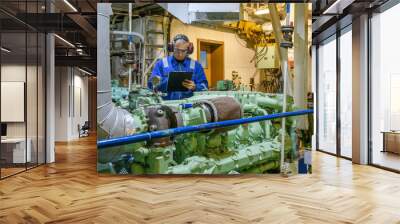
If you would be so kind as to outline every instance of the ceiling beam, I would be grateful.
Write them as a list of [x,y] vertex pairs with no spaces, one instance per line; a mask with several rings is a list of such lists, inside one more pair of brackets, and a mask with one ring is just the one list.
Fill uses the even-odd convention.
[[92,71],[96,71],[97,67],[97,60],[95,57],[87,56],[55,56],[55,65],[58,66],[73,66],[86,67],[92,70]]
[[[78,25],[80,26],[85,33],[89,38],[87,38],[87,41],[90,42],[90,40],[94,40],[93,39],[96,40],[96,36],[97,32],[96,28],[95,28],[88,22],[86,18],[79,14],[68,14],[67,16],[72,20]],[[91,46],[95,46],[96,45],[95,40],[94,42],[92,41]]]

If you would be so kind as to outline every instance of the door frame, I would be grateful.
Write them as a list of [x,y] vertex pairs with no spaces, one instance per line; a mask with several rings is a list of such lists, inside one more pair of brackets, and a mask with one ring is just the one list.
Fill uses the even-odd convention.
[[[223,63],[222,70],[222,74],[224,79],[225,77],[225,60],[224,47],[224,43],[223,41],[219,41],[207,39],[198,38],[197,41],[197,60],[201,59],[200,58],[200,47],[202,43],[212,44],[216,45],[220,45],[221,48],[222,46],[222,53],[223,51],[222,58]],[[209,83],[209,88],[211,83],[212,80],[207,80]]]

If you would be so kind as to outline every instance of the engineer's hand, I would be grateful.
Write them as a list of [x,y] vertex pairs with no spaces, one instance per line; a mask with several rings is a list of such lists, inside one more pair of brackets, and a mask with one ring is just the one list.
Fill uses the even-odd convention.
[[183,86],[190,90],[194,91],[196,89],[196,85],[195,84],[192,80],[188,80],[186,79],[182,84]]

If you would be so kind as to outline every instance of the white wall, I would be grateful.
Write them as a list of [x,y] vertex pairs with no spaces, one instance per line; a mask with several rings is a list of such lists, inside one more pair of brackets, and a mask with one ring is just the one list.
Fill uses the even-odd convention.
[[[249,84],[250,78],[255,74],[256,70],[254,62],[250,63],[250,61],[254,55],[254,50],[244,47],[245,42],[233,33],[226,32],[189,25],[184,24],[178,20],[174,19],[171,24],[171,30],[170,32],[171,36],[171,40],[175,35],[180,33],[184,34],[188,36],[190,40],[194,45],[194,52],[190,57],[197,60],[197,39],[203,39],[219,41],[224,42],[224,79],[232,79],[232,71],[237,71],[242,78],[242,83]],[[254,77],[257,85],[259,81],[258,75]]]
[[[2,65],[1,68],[1,81],[18,81],[23,82],[27,81],[25,79],[26,69],[25,65],[20,65],[16,64],[12,65],[11,64],[9,65]],[[15,122],[17,123],[11,122],[13,123],[7,123],[7,136],[10,137],[25,137],[25,123],[23,122]],[[1,110],[5,110],[8,108],[1,108]],[[28,67],[28,70],[32,69]]]
[[[55,100],[55,120],[56,126],[55,141],[68,141],[80,138],[79,137],[78,128],[78,124],[83,125],[88,119],[88,78],[85,76],[77,69],[69,67],[56,67]],[[80,114],[80,110],[79,106],[81,106],[82,111]]]
[[[25,78],[26,70],[28,74],[28,78],[27,99],[27,107],[29,107],[28,112],[32,112],[34,107],[35,109],[37,104],[36,93],[36,78],[34,79],[29,75],[33,74],[36,75],[36,67],[32,66],[25,67],[25,65],[11,64],[2,65],[1,70],[2,78],[1,76],[1,81],[11,81],[26,82]],[[7,131],[8,137],[25,137],[25,122],[12,122],[8,124]],[[29,123],[28,125],[28,129],[31,127],[36,130],[36,123],[37,117],[36,113],[27,113],[27,118]],[[8,108],[2,108],[2,110],[6,110]],[[28,138],[29,136],[29,129],[28,131]],[[36,112],[36,109],[33,110]]]
[[[44,142],[44,116],[43,112],[44,108],[44,100],[43,77],[42,68],[34,66],[17,64],[3,64],[1,67],[1,81],[11,81],[25,82],[26,86],[26,108],[21,108],[26,111],[27,118],[25,122],[7,122],[7,137],[12,138],[25,138],[25,134],[29,140],[30,138],[32,157],[32,161],[36,162],[37,155],[36,157],[37,150],[39,154],[38,158],[40,163],[44,162]],[[10,108],[1,108],[1,110],[6,110]],[[27,76],[27,82],[25,81]]]
[[69,117],[68,110],[68,105],[69,95],[68,97],[69,76],[67,75],[68,71],[68,67],[56,67],[55,70],[55,141],[66,141],[68,138],[68,127],[67,123],[68,119],[65,117]]
[[75,95],[73,96],[74,102],[74,107],[72,110],[73,119],[71,120],[72,124],[71,123],[72,129],[72,134],[73,138],[75,138],[79,137],[78,129],[77,128],[78,124],[83,125],[85,121],[88,121],[88,78],[86,75],[85,77],[81,76],[79,70],[79,75],[76,75],[77,70],[75,70],[74,81],[73,86],[74,84],[75,89],[73,93]]

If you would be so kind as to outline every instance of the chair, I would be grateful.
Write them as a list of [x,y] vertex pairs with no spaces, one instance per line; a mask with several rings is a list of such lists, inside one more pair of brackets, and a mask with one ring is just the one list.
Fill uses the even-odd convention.
[[85,121],[85,122],[81,127],[78,123],[78,128],[79,138],[83,137],[87,137],[89,135],[89,131],[90,127],[89,121]]

